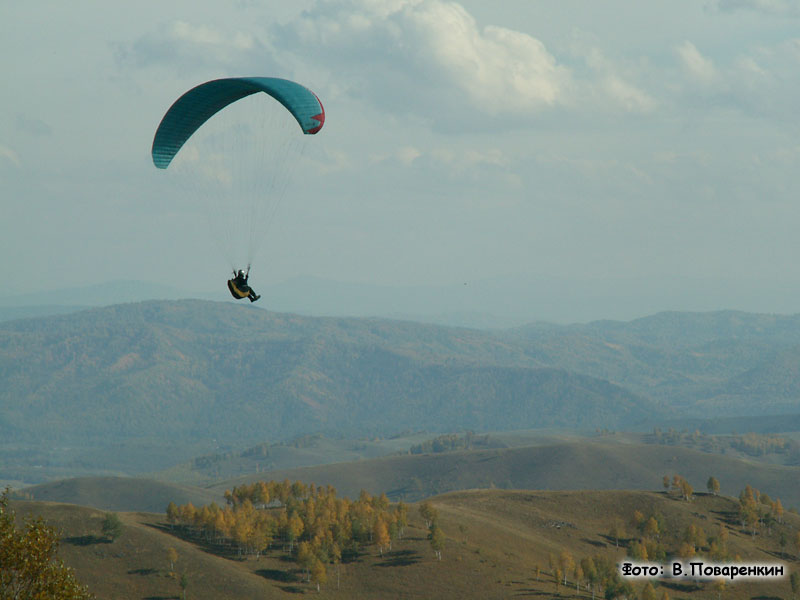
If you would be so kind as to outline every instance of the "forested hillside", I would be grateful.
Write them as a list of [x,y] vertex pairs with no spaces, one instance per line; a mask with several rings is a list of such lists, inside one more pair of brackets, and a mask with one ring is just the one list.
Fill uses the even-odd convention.
[[[131,453],[120,448],[152,447],[149,470],[160,469],[198,455],[318,432],[354,438],[423,430],[433,433],[471,430],[479,432],[529,428],[598,429],[649,429],[669,419],[783,415],[800,412],[800,318],[738,313],[666,313],[626,323],[600,322],[569,326],[541,325],[491,332],[381,319],[314,318],[273,312],[236,304],[188,300],[145,302],[92,309],[72,314],[0,323],[0,451],[20,457],[45,440],[65,457],[80,446],[109,457],[105,473],[131,473]],[[59,476],[69,473],[70,465],[59,463]],[[169,443],[169,450],[155,456],[157,446]],[[198,449],[190,453],[180,451],[191,442]],[[49,467],[42,461],[22,467]]]
[[177,440],[204,437],[244,444],[317,431],[359,435],[422,428],[434,431],[506,429],[524,427],[595,428],[640,422],[656,409],[644,399],[607,381],[539,364],[502,339],[485,333],[402,322],[356,319],[314,319],[206,302],[147,302],[102,308],[65,316],[5,323],[0,331],[0,376],[5,384],[0,391],[0,433],[8,440],[59,440],[67,443],[149,437]]

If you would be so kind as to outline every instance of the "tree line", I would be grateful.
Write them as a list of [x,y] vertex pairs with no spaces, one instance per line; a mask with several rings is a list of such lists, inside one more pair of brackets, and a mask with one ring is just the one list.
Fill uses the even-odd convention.
[[167,521],[171,526],[180,528],[184,534],[217,547],[223,552],[259,556],[277,545],[291,555],[303,571],[305,578],[319,586],[327,581],[328,569],[335,568],[338,575],[343,556],[356,556],[363,546],[375,546],[380,554],[391,549],[393,540],[401,537],[408,522],[408,507],[401,501],[392,507],[385,493],[374,497],[363,490],[355,501],[337,495],[334,487],[285,481],[260,481],[225,491],[226,507],[213,503],[198,508],[189,503],[179,506],[171,502],[167,508]]
[[727,449],[734,449],[751,456],[763,456],[769,454],[784,454],[792,461],[800,457],[800,443],[782,436],[753,433],[722,435],[711,435],[702,433],[698,430],[693,431],[669,429],[665,430],[655,427],[651,433],[644,436],[644,441],[651,444],[670,445],[678,445],[702,450],[706,452],[724,454]]
[[473,431],[468,431],[464,435],[450,434],[440,435],[433,439],[411,446],[409,450],[410,454],[440,453],[458,450],[467,450],[482,447],[484,448],[489,447],[489,435],[476,435]]

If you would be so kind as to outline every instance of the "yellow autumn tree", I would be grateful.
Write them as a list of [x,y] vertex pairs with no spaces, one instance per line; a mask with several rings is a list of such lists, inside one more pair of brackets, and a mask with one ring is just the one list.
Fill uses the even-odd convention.
[[382,557],[383,555],[384,548],[389,546],[391,540],[389,534],[387,526],[383,518],[378,517],[375,522],[373,533],[374,541],[378,546],[380,554]]
[[315,558],[312,565],[311,570],[311,579],[316,585],[317,590],[319,593],[321,584],[326,583],[327,579],[327,571],[325,565],[319,559]]
[[77,582],[73,571],[56,558],[59,541],[56,531],[41,519],[26,519],[23,530],[17,530],[15,512],[9,507],[7,489],[0,497],[0,599],[89,600],[93,598],[88,589]]

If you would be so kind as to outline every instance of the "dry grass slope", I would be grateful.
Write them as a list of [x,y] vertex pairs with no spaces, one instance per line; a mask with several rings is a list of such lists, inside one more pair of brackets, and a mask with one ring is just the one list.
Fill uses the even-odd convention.
[[681,474],[697,489],[703,491],[710,475],[721,481],[722,493],[736,496],[747,483],[781,501],[788,507],[800,507],[800,468],[792,466],[772,465],[678,447],[612,441],[581,441],[517,448],[467,451],[438,454],[391,457],[249,475],[211,487],[220,494],[235,485],[260,479],[293,480],[333,485],[341,495],[356,497],[362,488],[375,495],[385,490],[390,498],[414,501],[433,495],[461,489],[497,487],[507,489],[646,489],[661,489],[663,475]]
[[[556,586],[548,565],[550,555],[557,557],[566,550],[577,560],[587,556],[606,555],[616,561],[625,555],[608,535],[610,524],[616,517],[629,525],[635,509],[647,514],[658,511],[671,528],[682,531],[690,523],[700,524],[708,533],[721,525],[729,531],[729,550],[747,562],[786,562],[789,572],[799,567],[795,550],[779,546],[780,534],[792,534],[800,528],[800,516],[788,514],[784,524],[752,537],[732,517],[738,504],[731,498],[699,494],[690,503],[657,492],[596,491],[549,492],[534,491],[480,490],[450,493],[433,499],[447,540],[441,561],[437,561],[425,537],[426,532],[415,507],[410,509],[411,522],[403,539],[396,541],[391,551],[381,558],[371,546],[356,560],[342,565],[338,588],[336,571],[331,569],[319,596],[312,584],[307,584],[280,547],[272,550],[267,557],[242,559],[218,556],[179,538],[163,527],[164,515],[141,513],[122,514],[127,530],[113,545],[98,539],[102,512],[80,507],[37,502],[16,502],[19,514],[40,514],[64,531],[61,555],[99,598],[142,599],[177,598],[180,590],[176,580],[168,576],[167,548],[175,547],[179,555],[175,571],[188,573],[187,599],[286,598],[304,596],[343,599],[392,598],[591,598],[591,594],[582,587],[578,592],[570,574],[570,587]],[[790,598],[789,578],[778,581],[739,582],[729,586],[722,596],[727,600],[758,598]],[[717,598],[709,584],[663,583],[671,598]]]
[[222,494],[199,488],[168,483],[146,479],[119,477],[84,477],[56,481],[25,488],[21,491],[28,499],[75,504],[104,510],[123,511],[162,512],[171,500],[179,504],[190,502],[196,504],[207,504],[213,501],[224,502]]

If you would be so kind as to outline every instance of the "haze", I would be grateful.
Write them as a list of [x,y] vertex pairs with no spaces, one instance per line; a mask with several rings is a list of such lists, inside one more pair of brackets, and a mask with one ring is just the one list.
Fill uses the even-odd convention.
[[[798,313],[799,196],[800,8],[790,0],[732,0],[587,3],[561,0],[484,2],[334,0],[302,2],[7,2],[0,9],[0,63],[4,77],[0,102],[0,273],[3,296],[132,280],[172,286],[191,296],[212,293],[224,300],[228,267],[204,234],[203,216],[191,199],[176,197],[149,158],[153,133],[163,113],[181,93],[200,82],[225,76],[259,75],[291,78],[313,88],[328,113],[324,130],[306,148],[298,180],[288,189],[254,270],[254,283],[274,291],[301,281],[339,282],[396,298],[360,305],[323,299],[301,306],[301,291],[274,308],[324,313],[377,314],[472,311],[521,320],[629,319],[662,310],[740,309],[757,312]],[[41,296],[58,304],[58,294]]]

